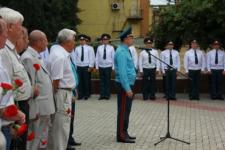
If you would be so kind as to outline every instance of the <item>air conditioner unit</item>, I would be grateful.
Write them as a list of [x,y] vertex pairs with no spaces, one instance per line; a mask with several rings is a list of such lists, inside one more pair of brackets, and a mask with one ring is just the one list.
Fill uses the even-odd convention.
[[120,10],[120,4],[115,2],[116,3],[112,3],[111,6],[112,10]]

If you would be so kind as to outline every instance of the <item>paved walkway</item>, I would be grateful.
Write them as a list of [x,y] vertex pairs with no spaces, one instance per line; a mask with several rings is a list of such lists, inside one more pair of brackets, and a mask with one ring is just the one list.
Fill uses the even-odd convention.
[[77,101],[76,110],[76,135],[77,141],[82,142],[82,146],[75,149],[80,150],[225,150],[225,101],[212,101],[207,98],[207,95],[203,95],[201,101],[189,101],[186,95],[178,94],[177,96],[178,100],[171,103],[171,136],[190,142],[192,144],[188,145],[169,139],[154,147],[154,143],[158,141],[160,136],[164,136],[166,134],[167,120],[167,101],[159,98],[163,96],[158,94],[158,99],[155,101],[142,101],[140,95],[135,97],[130,118],[130,126],[129,130],[131,135],[135,135],[137,139],[135,144],[124,144],[116,142],[116,114],[117,116],[116,95],[112,96],[111,100],[107,101],[99,101],[97,95],[93,95],[88,101]]

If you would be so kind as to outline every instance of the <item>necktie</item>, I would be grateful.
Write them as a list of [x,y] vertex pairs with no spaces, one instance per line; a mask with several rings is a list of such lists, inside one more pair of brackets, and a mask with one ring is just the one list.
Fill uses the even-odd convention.
[[218,50],[216,49],[215,62],[215,64],[218,64]]
[[173,65],[173,61],[172,54],[172,50],[170,50],[170,65]]
[[76,66],[71,57],[70,56],[70,61],[72,65],[76,68]]
[[150,54],[151,49],[150,49],[147,51],[148,55],[148,59],[150,65],[151,63],[151,52]]
[[84,61],[84,49],[82,45],[82,47],[81,51],[82,49],[81,54],[81,61]]
[[130,49],[128,50],[131,57],[132,59],[132,55]]
[[103,58],[105,61],[106,57],[106,45],[104,45],[104,51]]
[[[76,66],[71,57],[70,56],[71,67],[73,72],[74,78],[76,82],[76,86],[77,86],[79,82],[76,70]],[[74,92],[73,90],[73,94],[76,94],[75,90]]]
[[41,68],[45,71],[44,72],[48,74],[49,76],[48,70],[47,72],[46,65],[44,63],[42,58],[40,57],[42,56],[38,56],[38,58],[40,61]]
[[196,50],[194,50],[195,56],[195,64],[198,64],[198,59]]

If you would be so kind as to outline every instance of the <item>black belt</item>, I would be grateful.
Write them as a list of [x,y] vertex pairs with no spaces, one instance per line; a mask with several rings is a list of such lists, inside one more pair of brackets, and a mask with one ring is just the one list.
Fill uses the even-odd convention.
[[163,69],[166,71],[177,70],[177,68],[169,68],[167,69]]
[[152,70],[157,68],[142,68],[145,69],[152,69]]

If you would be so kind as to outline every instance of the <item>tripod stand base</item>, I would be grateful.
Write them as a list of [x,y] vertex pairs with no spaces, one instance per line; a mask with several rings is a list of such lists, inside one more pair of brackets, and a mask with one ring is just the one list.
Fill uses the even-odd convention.
[[170,139],[172,139],[186,144],[190,144],[190,143],[176,138],[171,137],[170,132],[167,132],[166,136],[165,137],[161,137],[159,142],[155,143],[154,146],[155,146],[169,138]]

